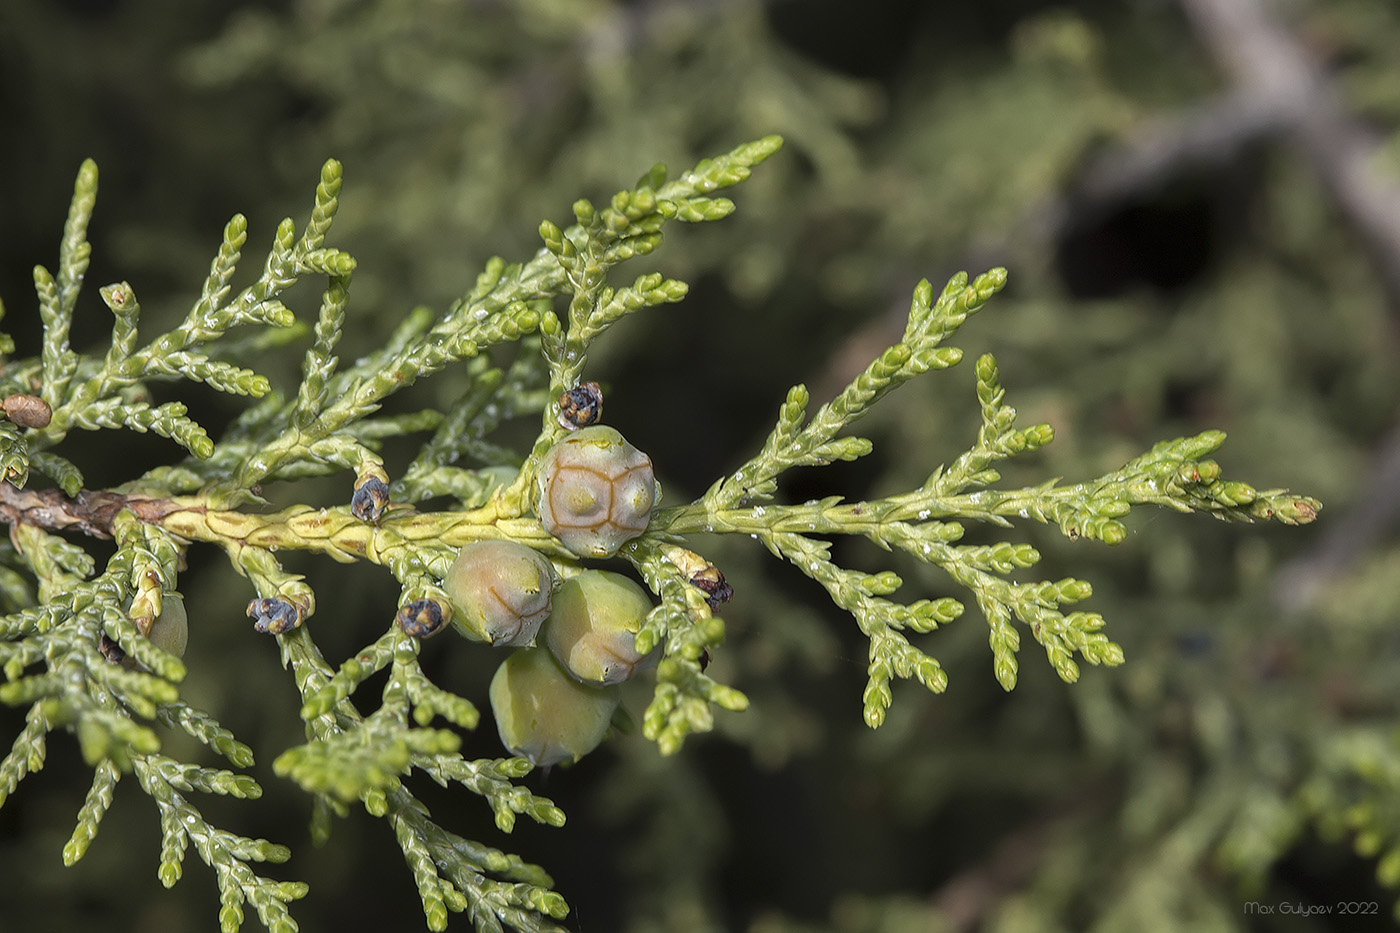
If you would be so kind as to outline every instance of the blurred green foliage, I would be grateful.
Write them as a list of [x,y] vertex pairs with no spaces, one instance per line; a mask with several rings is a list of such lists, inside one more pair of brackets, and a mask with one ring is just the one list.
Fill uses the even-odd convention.
[[[348,359],[377,345],[407,310],[460,295],[489,256],[533,252],[541,218],[565,219],[574,196],[603,197],[659,159],[679,167],[744,140],[781,132],[788,145],[747,187],[737,216],[657,254],[660,264],[695,286],[685,304],[621,324],[594,363],[609,379],[608,420],[654,456],[672,503],[694,498],[760,440],[788,384],[805,380],[824,401],[898,334],[912,283],[994,263],[1012,270],[1008,291],[961,332],[962,345],[993,351],[1024,423],[1051,422],[1057,439],[1024,469],[1074,480],[1108,471],[1159,439],[1218,427],[1230,434],[1226,469],[1319,496],[1330,509],[1316,531],[1246,528],[1161,514],[1136,526],[1120,550],[1035,535],[1046,576],[1084,575],[1129,660],[1068,687],[1030,663],[1010,695],[991,678],[981,623],[957,622],[939,645],[951,692],[937,698],[909,685],[877,733],[859,715],[866,646],[847,618],[780,565],[725,539],[705,549],[737,591],[715,676],[744,689],[752,705],[670,759],[634,735],[541,782],[570,818],[565,830],[518,826],[512,848],[550,868],[581,930],[927,931],[1363,929],[1389,927],[1400,858],[1400,749],[1396,746],[1400,548],[1374,481],[1400,396],[1395,296],[1301,150],[1284,134],[1260,134],[1160,172],[1108,199],[1076,196],[1135,140],[1219,98],[1226,82],[1175,4],[1001,0],[982,4],[555,0],[274,0],[214,6],[163,0],[8,0],[0,12],[1,294],[21,343],[33,264],[50,259],[76,165],[93,156],[104,171],[92,280],[134,282],[149,320],[171,322],[191,304],[227,216],[242,210],[262,243],[330,155],[343,161],[352,192],[337,219],[338,243],[359,259]],[[88,781],[76,749],[54,742],[47,775],[0,812],[6,929],[195,929],[208,917],[198,882],[163,891],[152,876],[160,838],[134,794],[119,794],[102,840],[76,868],[60,871],[60,849]],[[273,776],[268,758],[253,770],[268,793],[256,814],[210,800],[212,818],[292,847],[290,871],[312,888],[298,915],[307,931],[418,923],[418,897],[380,826],[360,814],[341,822],[324,850],[309,847],[303,798]],[[239,581],[216,561],[185,576],[191,623],[186,695],[256,747],[288,748],[304,738],[274,650],[248,631]],[[877,453],[802,481],[791,498],[904,489],[965,448],[977,431],[970,365],[911,385],[863,423]],[[1400,11],[1370,0],[1289,4],[1284,25],[1322,65],[1348,107],[1383,136],[1381,170],[1400,165]],[[333,664],[365,640],[356,618],[393,615],[393,596],[350,568],[319,566],[317,637]],[[494,659],[470,645],[435,642],[422,660],[442,682],[484,693]],[[424,787],[435,813],[489,839],[490,819]],[[1300,917],[1286,905],[1379,904],[1378,915]],[[919,595],[943,596],[950,582],[914,564],[897,568]],[[145,441],[122,456],[144,468],[169,452]],[[296,351],[261,368],[295,381]],[[1360,540],[1327,535],[1331,519]]]

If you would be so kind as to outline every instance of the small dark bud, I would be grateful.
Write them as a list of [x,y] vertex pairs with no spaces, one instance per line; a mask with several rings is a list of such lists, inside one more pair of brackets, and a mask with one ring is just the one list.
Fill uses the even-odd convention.
[[602,416],[603,394],[597,382],[587,382],[560,395],[558,402],[559,408],[558,423],[569,430],[574,430],[598,423]]
[[733,587],[725,581],[722,573],[711,564],[699,572],[691,576],[689,582],[706,594],[706,601],[712,610],[716,610],[731,599],[733,595]]
[[436,600],[422,599],[408,603],[398,611],[395,621],[405,634],[420,638],[430,637],[443,629],[446,618],[442,607]]
[[118,643],[105,634],[100,636],[99,649],[100,652],[108,662],[115,664],[120,664],[126,659],[126,652],[122,649]]
[[352,498],[351,509],[352,515],[358,519],[369,522],[377,522],[383,514],[389,503],[389,492],[387,484],[377,477],[370,477],[357,487]]
[[0,401],[0,408],[8,419],[20,427],[41,429],[49,425],[52,417],[52,409],[44,400],[36,396],[24,394],[13,394]]
[[688,582],[702,591],[710,608],[714,611],[733,597],[733,590],[717,567],[699,554],[680,547],[675,547],[668,550],[665,557],[684,574]]
[[255,630],[261,633],[279,635],[298,627],[302,620],[302,614],[295,606],[285,600],[270,598],[253,599],[248,605],[247,615],[255,620]]

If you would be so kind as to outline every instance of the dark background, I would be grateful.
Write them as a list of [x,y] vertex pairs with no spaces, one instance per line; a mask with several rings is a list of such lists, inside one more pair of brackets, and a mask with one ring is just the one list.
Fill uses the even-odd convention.
[[[1005,470],[1008,483],[1095,477],[1164,438],[1222,427],[1226,476],[1321,497],[1324,519],[1305,529],[1239,527],[1165,513],[1138,518],[1122,548],[1068,543],[1054,529],[970,530],[970,540],[1027,539],[1045,554],[1037,575],[1085,577],[1129,663],[1062,685],[1026,636],[1017,690],[999,689],[977,611],[920,643],[950,672],[942,697],[902,684],[888,724],[873,734],[860,721],[866,640],[815,586],[745,542],[702,542],[737,590],[715,673],[754,701],[669,760],[637,736],[618,738],[574,768],[528,779],[569,813],[567,827],[498,833],[477,797],[414,784],[445,826],[545,865],[572,906],[573,930],[1350,930],[1388,927],[1394,896],[1374,880],[1378,861],[1397,841],[1356,831],[1400,811],[1395,725],[1400,564],[1396,543],[1397,180],[1400,12],[1374,0],[907,3],[310,0],[210,5],[158,0],[8,0],[0,11],[0,289],[20,357],[38,351],[31,268],[53,264],[77,165],[92,156],[102,171],[91,264],[73,344],[100,353],[109,328],[94,286],[126,279],[142,298],[144,334],[175,322],[195,297],[229,215],[248,215],[251,270],[283,215],[305,222],[321,162],[342,159],[347,180],[331,242],[358,257],[344,359],[371,348],[416,304],[445,310],[491,255],[530,256],[542,217],[565,223],[578,196],[601,201],[661,160],[677,171],[746,140],[781,132],[787,145],[733,194],[740,210],[722,223],[672,232],[654,266],[693,285],[689,299],[619,324],[591,362],[590,376],[609,383],[608,420],[655,458],[670,502],[688,501],[757,448],[789,384],[805,382],[822,402],[898,336],[915,282],[1006,265],[1012,284],[953,341],[973,355],[993,351],[1023,423],[1051,422],[1057,443]],[[279,751],[302,741],[291,680],[243,615],[247,584],[198,548],[181,583],[191,608],[190,675],[182,690],[255,748],[262,801],[200,800],[213,823],[292,846],[293,861],[266,873],[312,884],[294,913],[305,930],[418,927],[421,916],[410,876],[386,827],[360,812],[341,822],[324,850],[309,845],[306,800],[269,768]],[[155,881],[159,835],[153,807],[126,779],[87,858],[65,871],[59,856],[90,778],[72,742],[55,736],[44,772],[25,781],[0,810],[5,929],[213,929],[216,888],[192,852],[173,892]],[[970,444],[977,425],[970,365],[912,384],[861,423],[877,450],[862,462],[794,476],[784,497],[873,496],[911,488]],[[387,574],[304,561],[319,597],[314,636],[334,663],[376,636],[396,605]],[[162,438],[99,434],[64,443],[92,487],[121,482],[174,455]],[[484,708],[491,652],[440,638],[424,656],[431,673]],[[846,565],[900,570],[905,598],[959,594],[937,573],[843,542]],[[182,385],[196,417],[214,429],[239,410],[236,401]],[[259,366],[284,388],[296,385],[299,345]],[[1374,901],[1379,916],[1300,916],[1301,908]],[[404,408],[451,399],[451,374],[409,392]],[[273,495],[340,502],[343,482],[274,490]],[[489,724],[463,744],[473,757],[500,754]],[[309,319],[319,297],[309,288],[288,303]],[[19,731],[21,713],[3,710],[4,735]]]

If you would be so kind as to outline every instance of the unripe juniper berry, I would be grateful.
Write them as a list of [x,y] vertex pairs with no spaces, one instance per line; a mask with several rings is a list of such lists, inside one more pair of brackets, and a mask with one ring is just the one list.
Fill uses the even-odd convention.
[[538,516],[544,528],[579,557],[606,557],[615,554],[622,545],[641,534],[647,527],[652,507],[658,497],[651,460],[610,427],[598,425],[581,429],[559,441],[546,455],[540,467]]
[[544,628],[545,643],[563,668],[583,683],[607,685],[619,683],[631,677],[647,658],[636,651],[635,636],[652,605],[645,590],[628,578],[608,571],[588,570],[564,582],[556,591],[553,608]]
[[501,740],[511,753],[529,759],[535,766],[547,766],[564,761],[576,761],[599,745],[605,736],[619,701],[615,690],[580,684],[561,670],[549,652],[541,648],[522,648],[516,650],[500,665],[490,684],[489,697]]
[[495,645],[519,646],[533,644],[536,633],[550,610],[555,576],[549,561],[533,549],[515,542],[490,540],[470,543],[462,547],[443,585],[453,604],[452,625],[465,637]]

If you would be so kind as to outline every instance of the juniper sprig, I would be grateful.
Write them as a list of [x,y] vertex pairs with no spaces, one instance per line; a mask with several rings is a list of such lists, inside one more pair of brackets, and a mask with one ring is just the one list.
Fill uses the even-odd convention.
[[[1310,523],[1317,501],[1224,479],[1212,455],[1225,440],[1219,431],[1164,442],[1103,477],[1007,489],[998,466],[1052,442],[1050,425],[1019,426],[990,354],[974,363],[981,425],[967,450],[906,493],[787,501],[789,471],[866,457],[874,446],[850,428],[910,379],[960,364],[964,353],[948,341],[1005,286],[1005,269],[915,287],[905,332],[833,399],[814,409],[803,385],[790,389],[762,446],[693,501],[662,505],[652,459],[604,424],[590,350],[623,317],[685,299],[688,286],[649,266],[669,224],[722,220],[736,206],[716,192],[740,183],[782,144],[768,136],[672,176],[659,164],[602,206],[576,201],[571,224],[541,223],[542,248],[522,263],[494,259],[445,312],[413,308],[380,347],[351,362],[337,355],[353,314],[354,257],[326,243],[341,199],[341,165],[324,164],[308,222],[282,221],[254,282],[234,291],[248,236],[244,217],[230,219],[194,306],[172,330],[143,340],[136,292],[124,281],[98,290],[112,321],[109,345],[93,353],[72,344],[90,252],[86,231],[96,203],[97,167],[81,166],[54,273],[34,270],[43,337],[35,357],[13,358],[13,341],[1,334],[0,515],[10,526],[10,545],[0,548],[2,702],[25,710],[24,726],[0,764],[0,804],[45,763],[50,735],[72,732],[94,777],[63,858],[70,865],[88,850],[125,774],[156,804],[162,832],[157,875],[167,887],[180,879],[190,846],[216,873],[222,930],[240,929],[248,903],[270,930],[296,930],[290,909],[307,885],[257,876],[251,863],[286,861],[287,847],[216,828],[190,800],[195,791],[256,800],[252,749],[182,696],[184,639],[165,640],[190,548],[213,545],[250,584],[247,607],[189,606],[189,632],[250,620],[247,637],[273,636],[298,693],[306,742],[276,754],[272,770],[310,796],[314,841],[356,802],[386,823],[417,887],[429,929],[445,929],[450,911],[467,913],[478,930],[556,930],[569,908],[543,868],[439,826],[412,790],[417,775],[482,798],[500,832],[511,833],[518,816],[558,828],[564,812],[520,783],[535,765],[577,759],[601,740],[622,678],[655,678],[640,730],[665,756],[714,726],[715,710],[744,711],[748,697],[707,673],[707,659],[723,649],[730,584],[691,539],[698,534],[748,535],[820,586],[869,640],[863,720],[873,729],[884,723],[897,678],[943,693],[950,675],[930,652],[937,632],[975,605],[988,625],[995,678],[1009,691],[1017,683],[1022,633],[1029,633],[1063,681],[1074,683],[1081,663],[1114,666],[1125,660],[1098,613],[1077,608],[1093,595],[1084,579],[1025,580],[1041,556],[1014,533],[1025,522],[1055,524],[1066,536],[1118,545],[1134,507],[1155,506],[1232,520]],[[561,687],[548,695],[596,700],[586,743],[542,690],[523,696],[500,674],[489,692],[506,755],[477,730],[482,711],[419,663],[432,635],[449,629],[524,653],[511,667]],[[337,620],[368,642],[335,666],[315,640],[316,582],[283,566],[287,553],[365,563],[400,594],[391,618]],[[109,489],[86,489],[80,466],[56,451],[74,430],[155,431],[183,449],[168,463]],[[844,535],[942,570],[949,590],[906,597],[898,573],[843,567],[832,544]],[[224,430],[210,433],[178,398],[156,404],[156,386],[178,395],[182,380],[257,400]],[[338,504],[303,501],[272,510],[263,488],[318,477],[346,478]],[[307,339],[298,386],[280,388],[250,367],[265,349]],[[466,545],[510,541],[524,571],[462,581],[504,560],[457,563]],[[170,729],[184,732],[232,764],[231,770],[167,756],[161,740]],[[428,378],[452,383],[444,404],[411,407],[395,396]],[[316,283],[320,306],[300,323],[283,298],[302,279]],[[539,427],[520,451],[497,428],[520,420]],[[406,466],[393,477],[382,454],[388,442],[411,448]],[[963,543],[970,523],[993,529],[994,543]],[[596,572],[605,557],[643,582]]]

